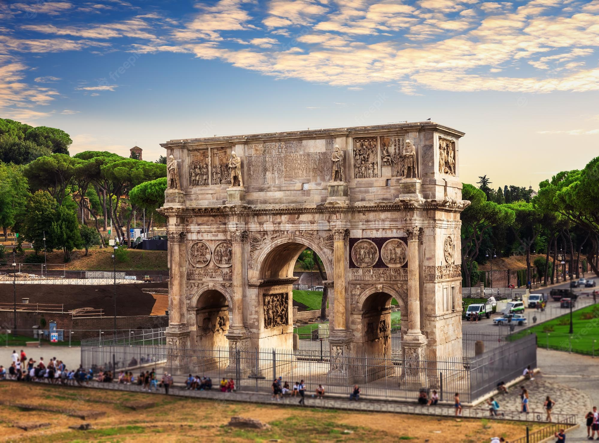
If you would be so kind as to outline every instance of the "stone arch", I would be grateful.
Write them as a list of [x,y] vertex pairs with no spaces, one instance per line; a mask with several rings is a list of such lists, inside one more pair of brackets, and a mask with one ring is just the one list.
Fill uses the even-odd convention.
[[232,317],[232,299],[230,291],[222,285],[214,284],[207,284],[197,290],[189,302],[189,311],[191,324],[195,325],[194,346],[203,349],[211,349],[228,347],[228,340],[226,336],[230,325],[230,320]]
[[293,277],[293,267],[298,257],[304,249],[309,248],[313,250],[320,258],[324,266],[326,275],[329,280],[333,278],[332,250],[325,248],[311,240],[298,235],[289,235],[275,240],[266,247],[258,256],[256,262],[256,268],[259,272],[260,279],[269,278],[274,278],[273,273],[269,273],[269,265],[279,258],[287,263],[281,263],[278,270],[279,277],[286,271],[285,277]]
[[206,292],[211,290],[215,290],[221,293],[226,299],[230,310],[232,310],[233,304],[233,298],[232,293],[230,288],[224,285],[217,283],[207,283],[193,290],[188,292],[188,306],[193,309],[197,306],[198,301],[202,294]]
[[406,288],[400,292],[397,288],[388,284],[378,284],[370,287],[361,292],[358,298],[356,303],[357,307],[360,312],[363,310],[364,304],[368,298],[372,295],[376,293],[386,293],[393,298],[397,300],[403,315],[404,311],[407,315],[407,288]]

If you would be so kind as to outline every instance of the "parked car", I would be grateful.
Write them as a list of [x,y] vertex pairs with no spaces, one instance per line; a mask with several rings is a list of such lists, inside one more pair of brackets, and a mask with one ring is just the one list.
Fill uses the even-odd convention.
[[527,320],[525,316],[521,314],[515,314],[511,315],[507,315],[500,318],[493,319],[493,323],[496,325],[505,325],[513,323],[513,324],[517,324],[518,326],[522,326],[526,324]]
[[528,300],[528,308],[535,308],[540,307],[543,301],[544,301],[544,297],[543,294],[530,294]]
[[575,308],[576,301],[574,299],[566,298],[562,298],[560,302],[560,307],[563,308],[571,308],[569,307]]
[[323,292],[324,290],[324,286],[314,286],[313,289],[314,291],[318,291]]
[[466,310],[465,317],[467,321],[474,320],[479,314],[481,318],[484,317],[489,318],[492,311],[492,306],[488,304],[487,305],[483,304],[470,304]]
[[570,288],[578,288],[579,286],[579,281],[577,280],[575,280],[570,282]]
[[520,313],[524,313],[525,309],[523,302],[519,301],[514,301],[516,302],[508,302],[507,307],[503,310],[503,314],[506,315]]
[[559,301],[564,297],[577,299],[577,295],[570,289],[552,289],[550,292],[550,296],[556,301]]
[[596,281],[594,280],[586,280],[585,287],[595,287],[596,285]]

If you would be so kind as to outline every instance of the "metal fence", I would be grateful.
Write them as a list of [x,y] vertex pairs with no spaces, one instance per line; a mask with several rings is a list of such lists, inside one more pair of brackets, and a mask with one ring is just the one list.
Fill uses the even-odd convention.
[[[66,284],[89,285],[97,285],[112,284],[114,281],[114,271],[104,271],[66,270],[61,264],[59,268],[51,268],[55,265],[31,264],[17,263],[16,269],[11,265],[0,265],[0,282],[5,284],[14,282],[19,285],[24,284],[54,284],[61,285]],[[118,284],[141,282],[149,280],[151,282],[163,282],[168,280],[169,276],[169,271],[143,270],[140,271],[130,270],[128,271],[116,271],[116,280]],[[14,273],[15,269],[17,272],[15,277]]]
[[571,422],[562,420],[561,423],[558,419],[558,422],[544,427],[538,430],[531,432],[527,426],[525,437],[524,436],[510,441],[513,443],[538,443],[543,442],[550,438],[554,437],[561,429],[567,429],[572,426],[564,426],[564,424],[572,425],[576,424]]

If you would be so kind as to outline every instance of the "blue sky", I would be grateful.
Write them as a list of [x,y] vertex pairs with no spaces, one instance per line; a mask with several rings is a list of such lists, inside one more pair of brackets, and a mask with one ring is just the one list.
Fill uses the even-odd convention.
[[176,1],[163,0],[35,1],[0,2],[0,116],[33,124],[61,127],[74,138],[72,153],[90,149],[110,150],[125,155],[134,144],[144,148],[144,158],[152,160],[163,152],[158,143],[179,138],[412,121],[431,120],[467,132],[461,143],[462,180],[472,182],[485,173],[496,184],[534,185],[560,170],[580,168],[599,152],[599,70],[596,51],[599,44],[599,1],[547,0],[493,2],[445,0],[387,1],[368,0]]

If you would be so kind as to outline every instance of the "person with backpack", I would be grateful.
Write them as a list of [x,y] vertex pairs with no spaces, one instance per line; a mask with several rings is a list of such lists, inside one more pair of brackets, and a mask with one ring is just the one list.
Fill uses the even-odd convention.
[[545,401],[544,404],[544,409],[545,407],[547,414],[546,419],[549,423],[550,422],[552,421],[551,414],[552,409],[555,404],[555,402],[549,397],[551,396],[547,396]]
[[499,404],[498,403],[494,398],[495,397],[491,397],[487,402],[489,406],[490,416],[495,417],[499,416],[498,412],[500,408]]

